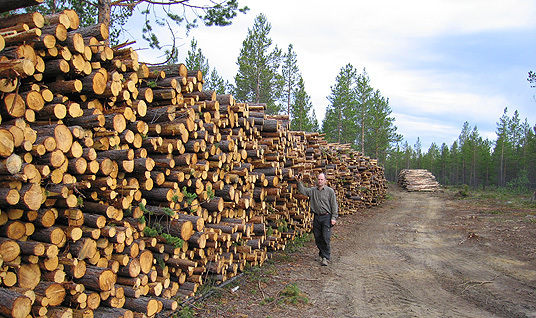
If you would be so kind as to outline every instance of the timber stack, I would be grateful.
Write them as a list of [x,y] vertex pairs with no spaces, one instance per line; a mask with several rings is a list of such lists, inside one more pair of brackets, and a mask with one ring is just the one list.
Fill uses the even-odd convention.
[[435,177],[429,170],[425,169],[403,169],[398,176],[398,184],[400,185],[408,191],[433,192],[439,190],[440,186],[439,182],[437,182]]
[[148,66],[138,61],[137,52],[127,47],[107,46],[108,30],[101,24],[81,28],[75,11],[67,10],[48,16],[32,13],[0,17],[0,192],[0,314],[14,317],[143,317],[178,308],[178,300],[193,296],[201,284],[211,281],[222,282],[238,274],[247,265],[262,265],[273,251],[284,249],[290,239],[312,230],[307,198],[297,192],[295,174],[300,173],[311,176],[325,169],[341,201],[341,213],[348,213],[381,202],[385,194],[383,171],[375,161],[342,145],[328,144],[318,133],[290,132],[288,116],[266,116],[264,106],[239,103],[231,96],[203,90],[204,79],[201,71],[189,70],[183,65]]

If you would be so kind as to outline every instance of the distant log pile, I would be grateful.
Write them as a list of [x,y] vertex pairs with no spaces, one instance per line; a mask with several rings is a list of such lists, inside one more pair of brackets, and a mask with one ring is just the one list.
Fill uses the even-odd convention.
[[440,184],[435,180],[435,176],[429,171],[425,169],[403,169],[399,174],[398,179],[398,183],[404,188],[409,191],[416,191],[431,192],[439,190]]
[[295,176],[297,172],[313,176],[320,171],[326,171],[331,184],[337,190],[342,214],[380,203],[386,194],[383,170],[375,161],[343,145],[329,144],[317,133],[291,132],[286,116],[266,116],[263,105],[238,104],[232,96],[203,90],[203,76],[200,71],[188,70],[183,64],[150,67],[140,62],[134,49],[107,46],[108,31],[101,25],[80,28],[77,15],[71,9],[49,16],[36,13],[0,17],[0,192],[0,314],[14,317],[93,317],[153,316],[161,311],[177,309],[177,299],[190,298],[207,279],[222,282],[242,271],[246,265],[262,265],[272,251],[284,249],[289,240],[311,230],[311,216],[306,198],[297,192]]

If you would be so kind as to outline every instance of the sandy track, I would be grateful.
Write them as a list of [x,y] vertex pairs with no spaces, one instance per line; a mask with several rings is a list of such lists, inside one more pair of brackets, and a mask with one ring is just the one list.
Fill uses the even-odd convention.
[[378,213],[359,224],[342,224],[349,231],[346,235],[337,237],[337,229],[332,244],[334,257],[329,267],[321,267],[313,260],[314,250],[308,262],[309,270],[302,270],[301,289],[308,295],[312,305],[305,316],[314,317],[536,317],[536,269],[528,263],[500,255],[492,255],[476,246],[467,243],[467,233],[451,227],[453,221],[446,200],[429,193],[408,193],[392,188],[393,199]]

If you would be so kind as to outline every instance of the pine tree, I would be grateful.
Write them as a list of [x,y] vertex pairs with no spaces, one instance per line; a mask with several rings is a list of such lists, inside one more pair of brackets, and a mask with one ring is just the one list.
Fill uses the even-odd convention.
[[297,63],[297,56],[293,49],[293,45],[291,43],[288,47],[288,51],[284,54],[283,58],[282,69],[282,75],[284,82],[284,86],[282,92],[282,102],[286,107],[286,111],[288,115],[291,115],[291,105],[293,102],[294,93],[298,86],[300,81],[301,77]]
[[276,47],[269,52],[272,42],[269,36],[271,26],[264,14],[260,14],[255,18],[253,29],[248,29],[248,33],[245,39],[237,61],[238,68],[238,72],[235,77],[235,96],[238,101],[256,103],[266,103],[267,107],[267,113],[272,114],[280,112],[281,108],[276,102],[279,100],[282,84],[282,78],[279,71],[281,60],[281,50]]
[[471,132],[471,128],[466,120],[463,125],[462,130],[458,138],[459,144],[461,150],[462,178],[462,184],[469,184],[468,180],[469,178],[467,177],[472,155],[472,150],[474,147],[473,142],[470,137]]
[[450,154],[449,152],[449,148],[447,144],[443,142],[442,146],[441,146],[439,162],[439,169],[440,169],[436,176],[437,177],[439,178],[441,184],[450,185],[450,181],[448,177],[449,167],[449,158]]
[[368,115],[371,111],[373,94],[373,89],[370,85],[370,79],[364,68],[363,73],[358,76],[357,79],[355,90],[356,108],[354,113],[355,115],[355,122],[358,128],[357,133],[356,140],[356,144],[361,147],[361,152],[365,153],[365,145],[366,131],[368,127],[372,122],[372,118]]
[[361,133],[364,137],[362,140],[362,152],[373,155],[383,163],[391,146],[397,142],[402,140],[402,136],[396,132],[397,128],[394,124],[394,117],[391,117],[392,110],[389,104],[389,99],[382,96],[379,90],[376,90],[368,104],[369,108],[365,111],[366,115],[363,126],[361,128]]
[[300,76],[298,81],[297,88],[293,91],[292,96],[294,97],[291,106],[291,130],[306,131],[316,131],[318,127],[316,116],[310,100],[310,97],[305,90],[304,82],[302,77]]
[[215,90],[217,94],[225,94],[230,84],[221,77],[220,77],[215,68],[211,70],[210,65],[208,59],[204,55],[201,49],[197,47],[197,41],[194,39],[192,39],[190,49],[187,54],[185,62],[186,67],[190,70],[201,70],[205,82],[203,86],[203,90]]
[[510,120],[507,114],[508,110],[505,107],[503,114],[499,120],[497,124],[497,130],[496,132],[497,136],[496,145],[494,149],[494,154],[495,160],[498,164],[497,170],[498,174],[497,185],[503,187],[506,185],[506,170],[507,166],[505,162],[508,157],[509,150],[511,146],[509,135]]
[[356,99],[355,92],[357,72],[351,64],[348,64],[342,68],[337,76],[335,85],[331,87],[331,94],[327,97],[331,104],[327,106],[325,117],[322,123],[322,130],[326,135],[326,140],[333,142],[344,143],[350,143],[354,144],[356,133],[355,117],[356,119]]
[[188,70],[200,70],[204,75],[208,75],[210,70],[210,66],[208,61],[202,52],[201,48],[197,48],[197,41],[193,38],[190,45],[190,49],[187,54],[187,56],[185,60],[185,64]]
[[205,88],[208,90],[215,90],[217,94],[226,94],[232,91],[232,86],[229,82],[229,81],[223,79],[218,73],[215,68],[214,68],[210,74],[206,83],[207,84]]

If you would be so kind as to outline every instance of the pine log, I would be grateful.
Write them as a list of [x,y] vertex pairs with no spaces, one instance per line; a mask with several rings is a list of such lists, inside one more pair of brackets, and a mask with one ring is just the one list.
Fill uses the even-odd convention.
[[33,75],[35,71],[35,67],[32,61],[28,59],[16,59],[14,60],[0,61],[0,77],[5,78],[13,78],[19,76],[27,77]]
[[131,310],[137,312],[143,313],[150,317],[154,315],[159,312],[159,308],[158,301],[155,299],[147,297],[133,298],[128,298],[128,296],[125,300],[125,304],[123,307]]
[[42,242],[50,243],[59,246],[64,244],[66,240],[66,236],[64,232],[60,227],[53,226],[48,228],[35,232],[31,235],[32,239]]
[[20,254],[20,248],[16,241],[6,238],[0,237],[0,256],[2,256],[3,261],[6,262],[10,262],[16,259]]
[[77,32],[81,34],[84,38],[93,37],[98,38],[96,39],[100,41],[104,41],[108,40],[109,35],[109,31],[107,26],[103,23],[99,23],[93,25],[78,29]]
[[30,314],[32,306],[32,301],[27,297],[16,291],[0,287],[0,299],[3,299],[0,303],[0,313],[8,317],[19,318],[26,318]]
[[116,282],[116,274],[111,271],[110,269],[93,266],[87,266],[85,275],[75,281],[84,284],[88,288],[98,291],[110,291],[113,287]]
[[57,306],[61,304],[65,298],[66,294],[65,288],[61,284],[53,282],[40,282],[34,289],[36,295],[42,298],[45,298],[49,306]]
[[19,287],[24,288],[31,289],[33,290],[39,283],[41,279],[41,271],[38,264],[22,264],[20,268],[17,271],[17,279]]

